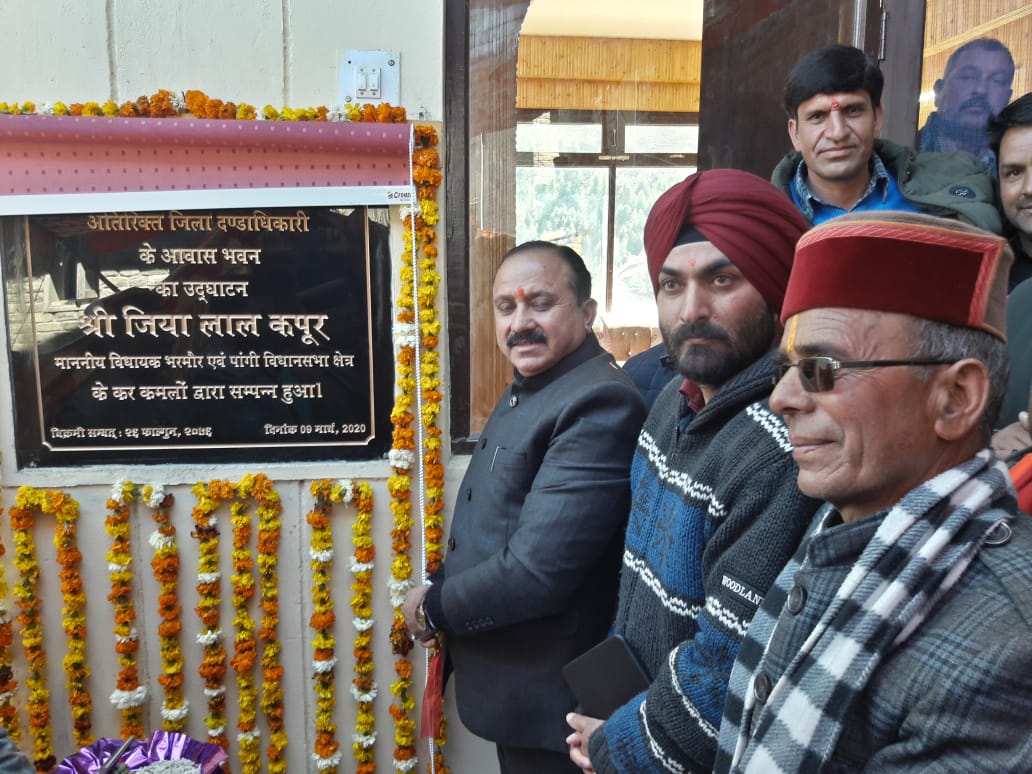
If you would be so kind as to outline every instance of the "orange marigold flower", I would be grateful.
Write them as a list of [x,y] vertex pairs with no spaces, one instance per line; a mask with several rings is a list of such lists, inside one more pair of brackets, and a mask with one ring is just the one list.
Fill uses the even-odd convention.
[[317,613],[311,615],[309,624],[312,629],[321,630],[331,628],[336,620],[336,615],[332,612]]

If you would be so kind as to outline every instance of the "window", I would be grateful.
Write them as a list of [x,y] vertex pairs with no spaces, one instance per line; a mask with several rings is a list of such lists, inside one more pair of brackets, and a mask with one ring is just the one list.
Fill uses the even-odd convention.
[[583,257],[593,278],[593,294],[599,303],[600,326],[656,326],[655,304],[647,273],[642,237],[645,220],[654,201],[668,188],[695,170],[698,130],[694,114],[643,114],[615,111],[518,111],[516,170],[516,243],[538,238],[571,246]]
[[534,0],[534,14],[548,9],[553,15],[532,29],[523,27],[530,0],[447,0],[446,5],[446,121],[449,151],[446,155],[446,196],[453,447],[460,451],[479,432],[511,374],[511,366],[495,345],[490,297],[493,276],[502,255],[521,240],[543,238],[572,245],[582,254],[593,273],[593,292],[605,319],[655,321],[654,303],[643,266],[640,232],[651,204],[662,191],[694,170],[697,135],[702,0],[643,0],[632,8],[623,3],[593,3],[587,13],[581,0]]

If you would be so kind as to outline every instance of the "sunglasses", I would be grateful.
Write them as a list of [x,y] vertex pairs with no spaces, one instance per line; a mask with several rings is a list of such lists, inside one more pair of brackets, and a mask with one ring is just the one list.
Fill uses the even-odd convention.
[[793,367],[798,368],[801,383],[806,392],[826,392],[834,389],[835,380],[834,375],[836,371],[845,368],[864,368],[881,367],[949,365],[957,361],[936,359],[930,360],[884,360],[862,361],[841,361],[825,356],[803,357],[794,363],[782,362],[777,365],[773,382],[775,386]]

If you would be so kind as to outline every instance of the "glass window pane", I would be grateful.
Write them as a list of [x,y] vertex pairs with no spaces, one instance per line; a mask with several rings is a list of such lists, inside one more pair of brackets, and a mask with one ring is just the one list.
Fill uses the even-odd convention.
[[516,152],[548,153],[600,153],[602,148],[602,124],[557,124],[541,122],[517,123],[516,138]]
[[625,151],[632,154],[639,153],[672,153],[695,154],[698,150],[699,125],[626,125],[625,130]]
[[570,246],[581,255],[592,276],[592,296],[604,306],[606,282],[606,207],[608,199],[608,170],[604,168],[588,169],[583,168],[519,167],[516,171],[516,196],[517,206],[516,243],[540,239]]
[[614,242],[613,303],[605,322],[611,325],[657,325],[656,305],[648,273],[643,244],[643,230],[648,213],[659,196],[670,187],[696,171],[694,167],[662,167],[658,168],[626,168],[617,170]]
[[1032,71],[1028,66],[1032,22],[1026,1],[1010,0],[1001,3],[957,2],[953,0],[928,0],[926,7],[921,90],[919,106],[919,149],[923,151],[968,151],[983,160],[995,174],[995,159],[988,145],[986,127],[989,119],[1014,99],[1032,90]]

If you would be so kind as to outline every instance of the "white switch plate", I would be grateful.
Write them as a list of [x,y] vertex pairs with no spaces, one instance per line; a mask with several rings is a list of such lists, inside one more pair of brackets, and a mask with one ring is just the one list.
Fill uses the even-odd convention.
[[368,51],[348,50],[341,57],[338,78],[338,94],[339,102],[345,104],[377,104],[386,102],[397,107],[400,103],[400,63],[398,55],[392,52],[375,50]]

